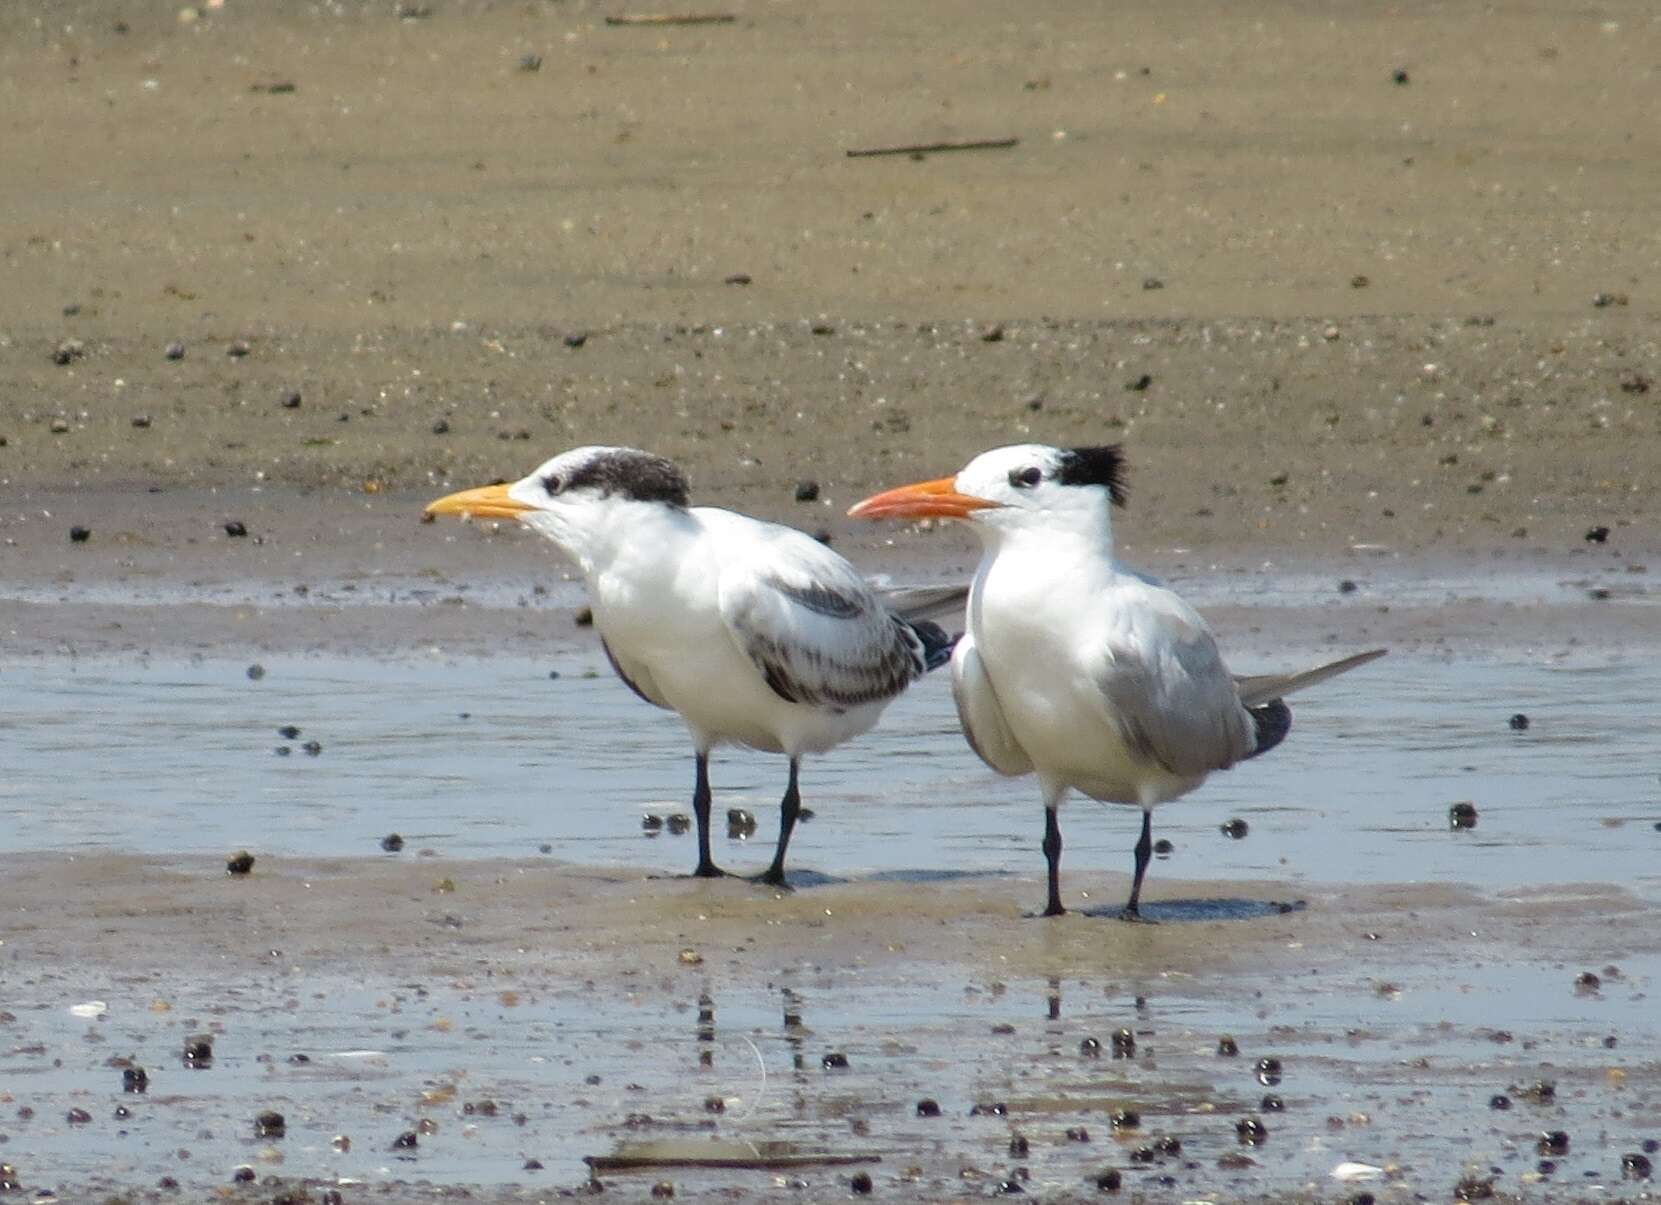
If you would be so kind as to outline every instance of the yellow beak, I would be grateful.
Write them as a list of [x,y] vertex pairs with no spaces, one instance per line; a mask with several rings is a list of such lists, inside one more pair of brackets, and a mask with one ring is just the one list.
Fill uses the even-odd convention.
[[427,504],[424,512],[431,515],[455,515],[465,518],[469,517],[502,519],[518,517],[532,508],[509,497],[507,485],[493,485],[453,493]]
[[877,494],[858,503],[848,511],[849,517],[915,519],[935,517],[967,520],[974,511],[1001,506],[998,502],[956,492],[954,476],[903,486]]

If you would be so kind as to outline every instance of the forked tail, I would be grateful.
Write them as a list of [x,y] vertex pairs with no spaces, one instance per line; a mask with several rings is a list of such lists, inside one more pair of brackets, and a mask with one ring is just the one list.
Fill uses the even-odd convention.
[[1240,700],[1250,710],[1327,680],[1384,656],[1388,649],[1374,649],[1297,673],[1235,677],[1235,683]]

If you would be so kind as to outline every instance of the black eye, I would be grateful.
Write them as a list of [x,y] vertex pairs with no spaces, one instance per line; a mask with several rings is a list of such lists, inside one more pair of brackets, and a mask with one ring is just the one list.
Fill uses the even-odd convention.
[[556,496],[562,489],[564,484],[559,474],[550,474],[542,478],[541,483],[549,496]]
[[1008,478],[1011,485],[1017,488],[1031,488],[1037,485],[1042,479],[1042,470],[1036,466],[1028,466],[1024,468],[1011,470]]

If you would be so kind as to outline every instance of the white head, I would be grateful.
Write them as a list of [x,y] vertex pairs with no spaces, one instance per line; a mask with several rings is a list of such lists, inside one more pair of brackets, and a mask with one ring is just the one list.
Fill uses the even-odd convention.
[[688,482],[673,461],[637,449],[586,445],[557,455],[517,482],[463,491],[441,498],[425,507],[428,514],[517,519],[554,542],[586,569],[598,547],[617,536],[616,525],[645,508],[661,514],[664,510],[684,511],[688,505]]
[[1019,532],[1064,531],[1107,542],[1111,541],[1111,507],[1125,504],[1124,459],[1119,445],[1064,449],[1038,444],[1022,444],[992,449],[974,458],[953,477],[917,483],[884,492],[860,502],[848,512],[858,517],[945,517],[971,522],[985,537],[994,539]]

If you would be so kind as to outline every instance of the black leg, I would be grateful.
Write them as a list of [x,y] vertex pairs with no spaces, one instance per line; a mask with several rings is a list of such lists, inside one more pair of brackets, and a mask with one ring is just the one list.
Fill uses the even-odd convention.
[[1135,848],[1135,870],[1132,890],[1128,901],[1121,914],[1122,919],[1137,921],[1142,919],[1139,909],[1139,896],[1152,851],[1151,826],[1151,811],[1145,809],[1140,838]]
[[768,869],[756,877],[756,882],[780,888],[790,889],[785,877],[785,860],[787,848],[800,811],[800,802],[798,786],[799,758],[791,757],[789,765],[789,776],[787,788],[780,805],[780,832],[774,857]]
[[1048,866],[1048,903],[1042,915],[1047,917],[1063,915],[1066,911],[1061,902],[1059,888],[1059,871],[1062,842],[1056,807],[1045,807],[1045,834],[1042,845]]
[[723,877],[725,873],[713,863],[711,852],[710,824],[712,799],[708,775],[708,753],[700,751],[696,755],[696,779],[693,806],[698,832],[699,861],[693,873],[694,877]]

